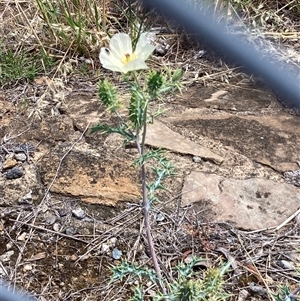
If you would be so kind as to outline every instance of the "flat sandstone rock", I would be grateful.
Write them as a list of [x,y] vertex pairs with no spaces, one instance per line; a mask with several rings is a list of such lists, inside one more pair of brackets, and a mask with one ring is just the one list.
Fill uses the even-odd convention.
[[153,124],[149,124],[147,131],[146,144],[156,147],[166,149],[172,151],[176,153],[187,154],[198,156],[205,159],[210,160],[218,164],[223,163],[223,158],[209,149],[191,141],[183,136],[173,131],[162,123],[156,120]]
[[186,177],[182,193],[182,206],[187,206],[196,202],[200,206],[207,206],[211,209],[213,222],[231,222],[240,228],[254,230],[278,226],[297,210],[300,204],[300,189],[292,185],[284,183],[280,183],[265,179],[259,178],[255,178],[240,180],[230,178],[226,178],[216,175],[193,171]]
[[[52,186],[50,191],[61,195],[77,198],[84,202],[94,204],[98,204],[110,206],[116,206],[118,202],[131,201],[136,201],[140,195],[140,190],[137,172],[130,163],[124,162],[120,160],[114,160],[108,157],[96,158],[82,151],[73,151],[64,160]],[[60,160],[64,153],[58,148],[57,152],[43,157],[39,164],[41,171],[43,182],[48,186],[54,178],[56,174],[56,170],[59,165]]]
[[296,163],[299,159],[300,137],[300,117],[287,114],[283,112],[276,112],[270,115],[254,116],[255,115],[240,116],[229,113],[224,113],[217,115],[210,115],[200,116],[196,111],[194,115],[190,109],[187,114],[183,114],[177,117],[165,118],[166,121],[171,123],[175,126],[179,126],[183,127],[199,137],[206,137],[221,142],[225,147],[229,147],[243,155],[257,162],[270,167],[280,172],[284,172],[293,170],[298,167]]

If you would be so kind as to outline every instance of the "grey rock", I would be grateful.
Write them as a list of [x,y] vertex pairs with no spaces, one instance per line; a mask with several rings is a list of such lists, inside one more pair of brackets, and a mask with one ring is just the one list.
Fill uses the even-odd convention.
[[18,200],[18,203],[21,205],[32,205],[33,203],[32,195],[32,191],[31,190],[22,197]]
[[300,169],[298,170],[285,172],[284,175],[286,182],[294,185],[298,187],[300,187]]
[[163,214],[159,212],[160,213],[157,213],[156,217],[156,221],[159,222],[163,221],[165,218],[164,214]]
[[16,153],[15,155],[15,159],[18,161],[25,162],[27,158],[26,154],[22,153]]
[[202,161],[201,157],[197,156],[193,156],[192,160],[194,161],[192,162],[199,163]]
[[70,236],[75,234],[76,233],[76,229],[72,227],[67,227],[69,228],[66,228],[65,232],[67,235],[71,235]]
[[285,260],[281,260],[277,262],[278,266],[279,266],[284,269],[289,270],[295,270],[295,266],[293,262]]
[[67,215],[68,214],[68,210],[66,208],[62,208],[58,210],[58,212],[61,218],[62,217],[63,217]]
[[72,215],[76,218],[81,220],[82,219],[85,217],[85,213],[84,210],[79,207],[77,208],[72,210]]
[[9,170],[8,171],[6,175],[6,178],[9,179],[15,179],[19,178],[23,176],[23,172],[20,168],[16,167],[13,168]]
[[51,215],[46,219],[45,223],[48,225],[52,225],[56,222],[56,218],[57,219],[55,215]]
[[122,251],[118,250],[120,249],[114,248],[112,252],[112,255],[113,259],[118,260],[120,259],[122,255]]
[[109,245],[105,243],[103,243],[101,247],[101,253],[103,253],[103,254],[108,252],[109,250]]
[[60,232],[61,230],[62,225],[58,222],[55,222],[52,227],[53,227],[53,230],[57,232]]

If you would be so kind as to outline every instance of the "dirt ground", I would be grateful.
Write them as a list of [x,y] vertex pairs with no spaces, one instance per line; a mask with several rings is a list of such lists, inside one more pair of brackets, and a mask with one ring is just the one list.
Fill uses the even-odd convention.
[[[276,292],[280,284],[289,284],[292,289],[299,281],[299,224],[297,217],[276,231],[276,227],[297,211],[300,201],[299,183],[294,177],[294,185],[285,183],[284,171],[296,171],[299,159],[300,117],[283,107],[268,89],[249,81],[241,85],[219,84],[205,87],[196,83],[175,98],[166,99],[162,104],[167,111],[158,122],[180,137],[183,144],[186,140],[194,144],[184,154],[176,142],[172,144],[172,134],[161,138],[168,141],[169,157],[176,165],[177,175],[167,182],[167,190],[160,195],[161,204],[156,207],[151,217],[156,247],[168,276],[171,266],[191,253],[208,259],[206,268],[217,262],[233,257],[238,265],[228,275],[226,290],[232,294],[232,300],[268,300],[270,291]],[[149,260],[144,230],[140,230],[142,219],[140,204],[139,175],[131,163],[136,154],[133,147],[122,147],[120,137],[89,133],[89,128],[99,120],[110,121],[107,112],[101,108],[95,93],[83,93],[75,90],[67,96],[62,114],[34,121],[25,117],[16,106],[2,95],[0,100],[1,112],[1,159],[2,169],[0,181],[1,189],[1,235],[0,240],[1,276],[23,290],[28,291],[40,300],[125,300],[131,285],[127,281],[118,287],[108,284],[111,265],[119,261],[112,258],[112,251],[115,247],[122,252],[122,258],[135,259],[142,264],[147,264]],[[207,179],[215,175],[222,177],[222,181],[230,179],[245,181],[249,179],[268,180],[266,189],[272,190],[272,185],[288,185],[293,188],[294,195],[285,195],[285,202],[279,204],[282,210],[280,217],[269,215],[268,209],[263,212],[263,223],[247,227],[247,217],[235,216],[239,213],[228,203],[232,215],[221,220],[214,212],[213,199],[203,198],[198,193],[196,198],[182,196],[192,190],[186,187],[188,177],[193,172],[203,173]],[[7,176],[14,167],[21,171],[22,175],[12,179]],[[149,147],[160,147],[160,138],[152,140],[147,143]],[[268,219],[275,220],[271,227],[264,227]],[[157,221],[158,212],[164,216],[162,221]],[[257,220],[255,210],[249,220]],[[256,202],[263,201],[256,194]],[[197,156],[204,150],[203,157]]]

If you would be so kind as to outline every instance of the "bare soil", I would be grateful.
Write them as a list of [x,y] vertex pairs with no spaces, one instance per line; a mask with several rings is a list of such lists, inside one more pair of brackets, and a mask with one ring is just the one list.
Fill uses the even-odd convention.
[[[0,248],[2,277],[23,290],[28,291],[40,300],[127,300],[130,283],[126,282],[118,286],[107,283],[111,275],[110,266],[119,262],[112,258],[111,251],[115,247],[122,251],[122,258],[134,259],[141,264],[151,265],[143,230],[139,230],[142,220],[139,198],[139,174],[131,165],[136,151],[130,147],[120,147],[121,143],[119,137],[103,135],[90,135],[86,127],[99,116],[103,120],[109,121],[107,114],[100,106],[95,94],[74,93],[69,95],[65,103],[64,113],[37,121],[28,120],[4,95],[1,99],[1,156],[3,166],[10,154],[17,154],[16,148],[22,144],[33,147],[31,151],[24,151],[28,156],[24,162],[18,161],[16,165],[24,171],[25,176],[14,180],[6,179],[7,169],[1,169],[1,227]],[[170,128],[184,137],[215,152],[223,157],[225,163],[218,165],[208,159],[195,164],[190,156],[171,151],[169,155],[177,167],[178,175],[167,182],[168,190],[160,195],[161,203],[154,210],[152,217],[153,231],[157,250],[164,265],[164,272],[169,275],[171,267],[191,253],[208,259],[206,268],[219,261],[234,257],[238,266],[227,275],[226,289],[232,296],[231,300],[238,300],[242,290],[246,290],[246,300],[267,300],[271,291],[276,292],[278,285],[288,282],[292,289],[300,279],[296,272],[281,265],[282,260],[289,261],[295,268],[299,263],[298,247],[299,223],[293,221],[278,231],[263,229],[259,231],[247,231],[237,228],[230,221],[216,222],[211,219],[209,202],[202,202],[186,207],[181,207],[181,191],[186,177],[193,169],[230,178],[246,179],[250,177],[260,177],[284,183],[283,170],[285,165],[297,167],[296,162],[299,157],[299,133],[288,133],[271,123],[267,125],[262,122],[272,116],[279,120],[283,118],[294,127],[300,125],[299,117],[290,114],[276,99],[272,93],[249,82],[240,87],[223,84],[207,87],[196,84],[185,91],[182,96],[168,99],[163,103],[168,112],[160,119]],[[98,195],[84,189],[88,184],[83,181],[103,183],[96,188],[107,193]],[[71,211],[80,207],[85,213],[84,219],[76,218]],[[30,190],[32,196],[24,203],[20,198]],[[157,222],[155,218],[160,211],[164,216],[163,222]],[[225,91],[223,96],[215,97],[217,91]],[[70,180],[80,189],[70,188]],[[282,153],[276,153],[279,143],[282,147]],[[26,181],[26,174],[32,174]],[[269,161],[264,163],[266,157]]]

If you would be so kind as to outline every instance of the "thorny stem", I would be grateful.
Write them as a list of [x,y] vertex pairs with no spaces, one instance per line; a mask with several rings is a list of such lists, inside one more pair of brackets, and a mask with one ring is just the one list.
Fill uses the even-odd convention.
[[[146,181],[147,177],[146,165],[144,161],[141,166],[142,186],[142,195],[143,201],[142,205],[143,209],[144,221],[146,232],[147,239],[150,252],[153,263],[158,279],[160,290],[162,294],[166,295],[166,291],[162,281],[162,276],[155,249],[153,240],[152,235],[151,227],[149,219],[149,212],[150,206],[148,198],[147,189],[147,185]],[[147,117],[148,101],[147,99],[144,107],[143,114],[143,125],[142,140],[141,144],[140,144],[138,135],[136,138],[136,143],[138,151],[140,156],[144,156],[145,141],[147,130]],[[138,83],[135,73],[134,75],[137,83]]]
[[[159,284],[161,292],[165,295],[166,295],[166,291],[164,286],[162,282],[162,276],[157,257],[152,236],[151,227],[149,219],[149,207],[150,207],[147,194],[146,175],[147,177],[145,161],[142,165],[141,167],[142,177],[142,191],[143,205],[142,203],[143,209],[144,221],[146,232],[147,239],[150,251],[151,256],[156,273],[159,280]],[[143,155],[143,144],[141,145],[138,140],[136,140],[136,144],[140,155]],[[147,124],[144,120],[144,134],[146,129]]]
[[146,138],[147,128],[147,114],[148,106],[148,102],[147,100],[144,108],[143,116],[144,114],[143,119],[144,123],[143,128],[142,140],[141,145],[141,154],[139,155],[144,155],[145,142]]
[[[150,206],[147,193],[147,176],[146,165],[144,161],[141,166],[142,186],[142,200],[143,198],[142,204],[143,210],[144,222],[148,244],[150,250],[150,254],[153,262],[154,268],[156,272],[161,293],[165,296],[167,294],[166,290],[163,284],[161,270],[158,262],[158,258],[155,251],[150,222],[149,219],[149,212]],[[142,92],[143,96],[146,101],[143,110],[143,123],[142,140],[140,144],[139,139],[139,135],[140,129],[136,127],[136,137],[135,142],[140,156],[144,156],[145,142],[147,130],[147,113],[149,101],[145,96],[139,84],[139,82],[135,72],[132,72],[135,81],[138,86]],[[128,81],[126,77],[124,81]]]

